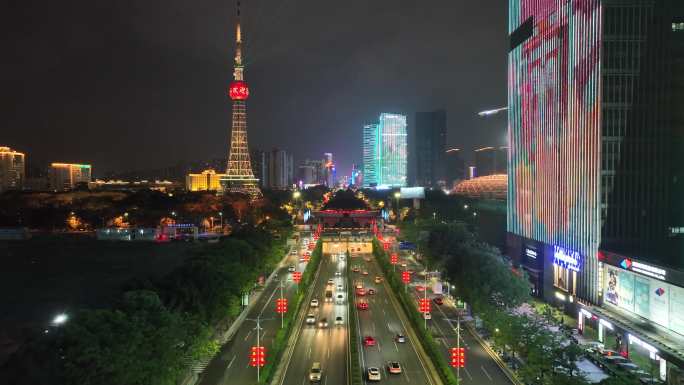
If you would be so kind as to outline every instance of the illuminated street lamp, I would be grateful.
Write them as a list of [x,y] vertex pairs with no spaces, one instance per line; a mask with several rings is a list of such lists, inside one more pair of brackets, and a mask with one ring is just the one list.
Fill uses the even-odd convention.
[[223,213],[221,212],[219,212],[220,221],[221,233],[223,232]]
[[57,326],[59,326],[63,324],[68,321],[68,315],[64,313],[60,313],[54,317],[52,321],[52,325]]
[[396,207],[397,217],[397,221],[399,218],[399,200],[401,196],[401,193],[398,191],[394,193],[394,197],[396,201]]
[[507,106],[505,107],[504,107],[493,109],[486,110],[478,112],[478,115],[482,117],[498,114],[500,112],[508,110],[508,106]]

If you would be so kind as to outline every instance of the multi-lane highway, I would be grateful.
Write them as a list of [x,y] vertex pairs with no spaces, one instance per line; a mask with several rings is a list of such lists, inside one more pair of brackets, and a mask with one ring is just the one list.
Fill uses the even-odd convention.
[[[415,342],[407,334],[408,321],[400,316],[398,307],[388,296],[389,287],[386,283],[377,263],[368,255],[352,258],[351,265],[359,268],[359,272],[352,273],[355,284],[361,283],[366,294],[360,297],[354,289],[355,305],[361,302],[368,302],[368,310],[361,310],[354,306],[353,311],[357,312],[359,324],[355,326],[359,329],[361,356],[364,373],[364,380],[368,382],[367,368],[376,367],[380,369],[381,382],[389,380],[393,383],[416,384],[431,384],[429,377],[426,373],[425,365],[416,352]],[[389,372],[388,365],[390,361],[400,362],[401,373],[393,374]],[[365,337],[372,337],[375,343],[371,346],[366,346]],[[395,338],[399,333],[405,337],[405,342],[400,342]],[[381,277],[383,281],[376,283],[376,277]],[[367,292],[372,289],[375,293],[370,296]]]
[[250,320],[259,317],[266,319],[261,322],[260,344],[266,348],[267,361],[274,337],[281,324],[280,315],[275,313],[275,301],[280,295],[280,284],[284,283],[283,292],[285,296],[291,303],[296,292],[296,284],[292,281],[291,274],[288,270],[290,266],[296,266],[297,271],[303,271],[307,263],[299,262],[299,254],[288,256],[285,263],[278,269],[275,277],[263,290],[262,294],[256,303],[254,303],[245,320],[229,342],[222,347],[220,352],[210,363],[202,374],[198,384],[205,385],[242,384],[255,383],[257,378],[256,368],[249,366],[249,355],[251,347],[256,345],[257,334],[256,323]]
[[[281,384],[288,385],[301,385],[310,383],[309,375],[314,362],[320,363],[321,373],[320,384],[329,385],[347,385],[347,380],[348,322],[347,311],[346,258],[342,255],[324,254],[322,259],[318,276],[313,286],[312,299],[318,300],[318,306],[312,307],[310,301],[304,304],[307,315],[312,314],[315,320],[314,324],[307,324],[305,319],[300,329],[293,332],[299,333],[294,350],[286,363],[287,368]],[[326,302],[325,297],[326,289],[332,289],[333,294],[333,302]],[[338,304],[336,296],[341,293],[345,299]],[[336,317],[342,317],[342,325],[335,325]],[[320,324],[324,318],[327,322],[327,326]],[[328,280],[332,280],[332,284],[328,284]]]
[[[469,331],[461,325],[460,343],[466,350],[466,365],[459,372],[462,383],[466,385],[487,384],[507,385],[512,383],[499,366]],[[416,299],[425,297],[426,293],[431,302],[431,311],[432,319],[428,321],[428,326],[431,330],[433,335],[441,346],[445,357],[448,357],[449,349],[457,346],[457,340],[456,331],[458,314],[453,302],[445,300],[441,306],[435,303],[434,298],[443,296],[434,294],[429,287],[424,290],[418,290],[419,286],[424,289],[425,283],[419,280],[424,279],[424,275],[413,274],[414,282],[411,286],[412,293]],[[423,271],[423,266],[408,256],[408,252],[400,252],[402,262],[407,264],[406,268],[415,272]]]

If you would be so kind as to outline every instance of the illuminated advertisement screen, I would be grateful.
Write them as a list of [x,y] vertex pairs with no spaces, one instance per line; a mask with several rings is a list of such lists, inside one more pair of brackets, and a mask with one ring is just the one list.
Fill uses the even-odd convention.
[[604,304],[626,310],[672,330],[684,336],[684,289],[653,278],[633,273],[607,264],[603,279],[605,289]]

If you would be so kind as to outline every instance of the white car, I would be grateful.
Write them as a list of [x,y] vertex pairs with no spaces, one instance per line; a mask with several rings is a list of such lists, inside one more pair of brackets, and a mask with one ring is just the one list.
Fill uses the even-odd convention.
[[343,325],[344,321],[343,322],[343,317],[341,316],[337,316],[335,319],[335,325]]
[[342,284],[338,284],[336,288],[337,291],[343,291],[344,289]]
[[310,324],[311,325],[316,323],[316,319],[314,314],[311,313],[307,315],[306,320],[306,324]]
[[295,266],[294,265],[290,265],[292,266],[289,266],[288,271],[291,272],[295,272],[296,270]]
[[431,320],[432,318],[431,313],[427,312],[423,313],[423,318],[427,320]]
[[369,381],[381,381],[381,374],[379,368],[375,367],[369,367],[367,371],[368,382]]
[[387,365],[389,373],[394,374],[400,374],[402,373],[402,369],[400,363],[396,361],[389,361]]
[[319,306],[319,302],[318,299],[312,299],[310,303],[310,307],[317,307]]
[[336,271],[335,274],[335,276],[339,276],[337,277],[341,276],[341,272],[340,271]]
[[336,296],[336,303],[339,304],[343,304],[344,302],[344,294],[340,293],[339,292]]
[[327,285],[330,286],[334,285],[334,281],[333,279],[330,279],[327,281]]

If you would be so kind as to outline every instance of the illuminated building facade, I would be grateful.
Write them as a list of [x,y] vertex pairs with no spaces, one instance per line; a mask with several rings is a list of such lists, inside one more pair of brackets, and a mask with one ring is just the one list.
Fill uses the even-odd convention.
[[[684,2],[672,0],[653,1],[643,0],[509,0],[510,49],[508,71],[508,104],[510,156],[508,192],[507,244],[508,254],[525,268],[532,281],[534,294],[595,315],[603,311],[620,320],[623,329],[632,315],[664,327],[663,336],[673,332],[684,336],[684,319],[664,320],[664,307],[653,310],[652,306],[669,306],[668,314],[684,314],[684,280],[678,279],[681,273],[664,274],[659,278],[643,273],[681,267],[682,235],[672,233],[672,229],[684,228],[681,179],[684,148],[683,81],[684,53]],[[621,261],[635,261],[648,267],[627,275],[630,265]],[[668,344],[660,340],[658,361],[667,356]],[[621,307],[611,304],[616,293],[626,301]],[[611,311],[618,309],[630,312],[624,318]],[[649,332],[637,327],[630,329],[632,334]]]
[[446,127],[446,110],[439,110],[428,112],[416,112],[415,125],[415,149],[416,169],[415,184],[419,186],[430,187],[436,187],[441,184],[443,185],[445,180],[445,161],[446,139],[447,132]]
[[52,190],[59,191],[70,190],[74,188],[77,184],[82,183],[88,184],[92,178],[92,165],[85,164],[52,163],[48,172],[49,188]]
[[378,126],[379,139],[378,152],[377,151],[378,161],[377,174],[378,186],[402,187],[407,185],[407,123],[405,115],[386,113],[381,113]]
[[336,168],[333,159],[333,153],[324,153],[324,160],[323,158],[324,165],[325,185],[329,187],[333,187],[337,181],[336,180]]
[[221,180],[227,176],[224,174],[218,174],[214,169],[207,169],[198,174],[190,174],[186,176],[186,191],[221,191]]
[[236,52],[234,60],[234,79],[230,84],[228,93],[233,103],[232,108],[232,123],[230,147],[226,175],[222,182],[223,189],[227,191],[243,193],[248,195],[253,199],[261,198],[262,194],[258,186],[258,181],[254,175],[250,158],[250,153],[248,145],[246,101],[249,95],[249,89],[244,77],[244,65],[242,61],[242,38],[240,24],[240,11],[238,2],[236,33]]
[[259,163],[261,167],[259,174],[261,175],[260,184],[262,188],[275,189],[287,189],[293,186],[294,180],[294,163],[292,154],[276,148],[270,151],[260,152],[259,156],[261,160]]
[[25,154],[15,151],[8,147],[0,147],[0,192],[7,190],[20,190],[24,188],[25,176]]
[[363,167],[362,171],[363,175],[363,187],[373,187],[377,186],[377,153],[379,137],[378,132],[378,123],[373,124],[368,124],[363,126],[363,147],[362,151],[363,161]]

